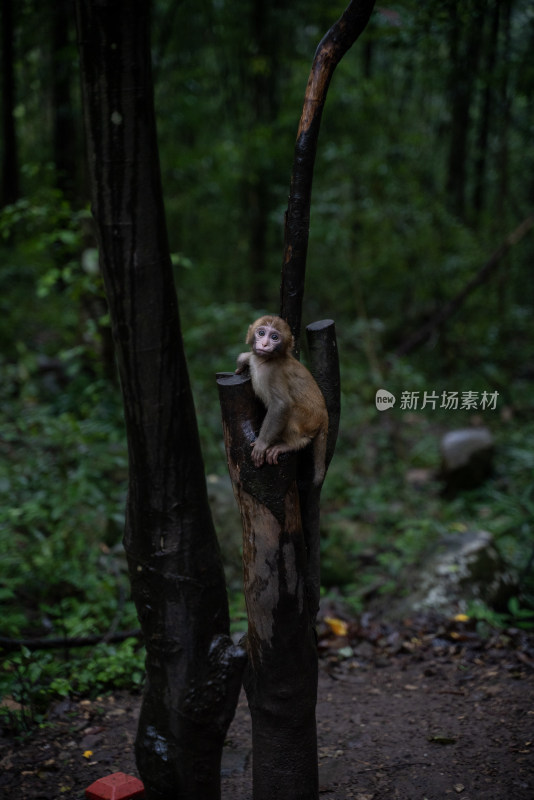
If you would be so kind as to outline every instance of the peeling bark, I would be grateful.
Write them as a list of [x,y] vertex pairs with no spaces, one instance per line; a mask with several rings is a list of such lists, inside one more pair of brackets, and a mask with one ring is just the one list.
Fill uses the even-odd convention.
[[318,796],[317,751],[315,712],[317,693],[317,651],[306,586],[307,553],[300,515],[299,491],[297,485],[297,457],[295,453],[282,454],[277,465],[253,466],[250,456],[251,445],[261,426],[264,409],[253,393],[250,379],[231,374],[219,376],[218,383],[229,469],[243,524],[244,587],[249,623],[246,641],[248,662],[244,680],[252,721],[253,751],[253,800],[271,800],[274,796],[288,800],[312,800]]
[[[252,720],[253,742],[253,800],[270,800],[273,796],[288,800],[316,800],[318,793],[317,743],[315,714],[318,664],[315,630],[320,588],[320,540],[319,521],[321,488],[313,485],[314,472],[312,446],[300,452],[281,455],[278,465],[254,466],[250,457],[251,446],[259,432],[265,412],[264,405],[254,396],[250,378],[231,373],[218,376],[224,436],[230,474],[243,525],[244,588],[249,624],[246,640],[248,662],[244,680]],[[326,400],[331,420],[327,452],[327,465],[333,454],[339,421],[340,397],[339,366],[334,322],[326,319],[308,328],[313,368]]]

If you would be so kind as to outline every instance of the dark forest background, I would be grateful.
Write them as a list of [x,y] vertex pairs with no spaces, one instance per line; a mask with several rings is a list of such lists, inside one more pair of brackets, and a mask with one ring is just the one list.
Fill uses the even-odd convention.
[[[433,0],[424,4],[406,1],[377,8],[364,35],[337,67],[324,113],[314,180],[304,320],[335,318],[340,346],[343,411],[338,449],[323,491],[323,578],[325,601],[342,598],[348,613],[360,614],[372,600],[392,603],[406,594],[414,570],[424,569],[425,557],[449,532],[488,530],[504,561],[517,578],[515,592],[505,605],[471,604],[467,612],[482,625],[530,624],[534,600],[532,536],[534,455],[533,257],[534,119],[534,10],[528,0]],[[137,628],[121,547],[127,463],[120,399],[105,301],[89,209],[74,11],[70,0],[47,5],[30,0],[2,0],[2,106],[0,245],[0,584],[2,636],[29,640],[33,637],[104,635],[90,650],[35,651],[27,644],[7,654],[0,689],[16,703],[6,712],[25,724],[39,718],[52,696],[141,684],[143,654],[135,635],[113,643],[114,634]],[[296,131],[309,69],[318,41],[343,10],[343,3],[236,0],[230,3],[154,0],[152,33],[155,94],[166,213],[182,319],[211,496],[225,559],[235,630],[245,627],[239,561],[239,531],[227,476],[214,374],[233,367],[250,321],[262,311],[278,309],[284,221]],[[439,476],[441,434],[452,429],[484,425],[496,439],[493,475],[476,489],[444,497]],[[424,393],[498,393],[496,408],[421,408]],[[398,397],[394,410],[379,413],[374,394],[383,387]],[[419,393],[417,406],[400,403],[404,392]]]

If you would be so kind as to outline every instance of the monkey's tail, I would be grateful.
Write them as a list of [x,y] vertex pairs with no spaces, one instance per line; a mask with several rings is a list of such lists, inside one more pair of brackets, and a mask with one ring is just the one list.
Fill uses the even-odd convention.
[[328,430],[324,427],[317,435],[314,440],[313,448],[314,472],[313,484],[317,487],[323,483],[325,475],[325,467]]

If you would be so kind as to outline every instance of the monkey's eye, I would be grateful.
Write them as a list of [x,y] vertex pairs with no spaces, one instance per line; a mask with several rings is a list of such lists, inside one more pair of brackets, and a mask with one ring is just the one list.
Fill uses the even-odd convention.
[[260,337],[264,337],[265,335],[265,330],[263,329],[258,329],[257,331],[257,335]]
[[279,337],[280,336],[276,333],[272,333],[271,335],[271,339],[274,341],[278,341]]

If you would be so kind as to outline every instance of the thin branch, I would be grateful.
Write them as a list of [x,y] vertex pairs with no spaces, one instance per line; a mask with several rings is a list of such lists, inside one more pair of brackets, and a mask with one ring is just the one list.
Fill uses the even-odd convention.
[[0,649],[10,653],[24,647],[31,651],[53,649],[83,647],[93,646],[101,643],[120,642],[130,638],[142,638],[142,633],[140,629],[133,629],[131,630],[115,632],[111,636],[107,634],[98,634],[86,636],[74,637],[55,637],[51,638],[47,637],[31,639],[13,639],[6,637],[0,637]]
[[523,221],[504,241],[481,268],[456,296],[443,305],[439,312],[420,328],[411,335],[396,349],[395,354],[400,357],[415,349],[426,341],[434,331],[442,327],[445,323],[461,306],[470,294],[489,279],[511,247],[519,242],[534,226],[534,213]]
[[288,206],[286,213],[284,251],[280,294],[281,316],[288,321],[295,338],[297,354],[299,345],[309,228],[311,196],[314,166],[321,119],[329,85],[336,66],[366,27],[376,0],[352,0],[343,14],[323,38],[317,48],[307,85],[295,148]]

